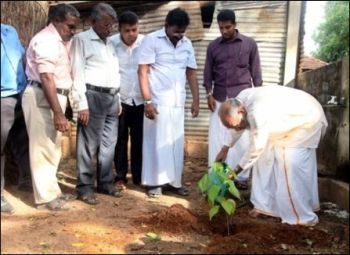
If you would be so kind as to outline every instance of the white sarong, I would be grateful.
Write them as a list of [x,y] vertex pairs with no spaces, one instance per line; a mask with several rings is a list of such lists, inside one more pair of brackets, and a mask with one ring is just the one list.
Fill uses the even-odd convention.
[[316,149],[312,148],[288,148],[277,146],[272,147],[271,145],[266,148],[254,167],[254,171],[252,179],[251,201],[256,211],[260,213],[281,218],[283,223],[307,225],[315,225],[318,221],[318,216],[313,212],[319,209],[319,204],[317,174]]
[[182,178],[184,155],[184,107],[179,107],[159,106],[158,104],[157,108],[158,114],[154,120],[144,117],[143,138],[143,147],[142,180],[142,184],[148,186],[156,186],[169,183],[172,186],[177,188],[182,186]]
[[[208,149],[208,162],[209,170],[213,163],[217,155],[222,148],[224,144],[225,136],[227,129],[222,123],[219,117],[218,111],[222,103],[216,100],[216,107],[215,111],[210,113],[209,128],[209,133],[208,142],[209,140]],[[231,169],[235,168],[239,163],[249,145],[249,131],[245,130],[239,139],[231,149],[230,147],[227,157],[225,161]],[[237,181],[244,181],[248,179],[250,174],[250,169],[246,169],[240,173],[237,177]]]

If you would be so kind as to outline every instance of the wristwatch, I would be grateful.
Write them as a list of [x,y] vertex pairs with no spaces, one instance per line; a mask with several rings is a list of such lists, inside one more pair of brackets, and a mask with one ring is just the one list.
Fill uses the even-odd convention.
[[144,103],[144,105],[148,105],[152,103],[152,100],[145,100]]

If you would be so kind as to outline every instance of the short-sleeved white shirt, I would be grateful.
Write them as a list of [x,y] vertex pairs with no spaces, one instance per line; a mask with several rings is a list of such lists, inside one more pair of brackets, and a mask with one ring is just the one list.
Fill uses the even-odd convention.
[[183,107],[185,105],[186,95],[186,91],[185,87],[186,83],[186,68],[196,69],[197,67],[194,51],[191,41],[187,37],[183,37],[177,44],[175,47],[166,35],[164,27],[159,30],[147,35],[144,39],[140,47],[139,64],[150,64],[149,83],[152,96],[152,100],[154,104],[165,106]]
[[138,66],[140,46],[145,35],[139,34],[136,40],[132,46],[127,46],[123,41],[120,34],[117,34],[110,37],[110,39],[116,51],[118,58],[119,62],[120,78],[120,91],[121,101],[126,104],[131,105],[135,104],[136,105],[140,105],[144,103],[144,101],[140,89],[138,77]]

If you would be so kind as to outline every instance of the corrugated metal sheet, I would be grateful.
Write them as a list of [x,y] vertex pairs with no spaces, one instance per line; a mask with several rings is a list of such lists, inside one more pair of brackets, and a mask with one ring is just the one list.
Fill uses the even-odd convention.
[[[113,4],[119,14],[126,9],[133,11],[139,15],[140,19],[140,31],[145,34],[156,30],[162,27],[166,16],[169,10],[178,7],[184,8],[188,12],[191,19],[191,23],[186,35],[192,40],[195,51],[198,68],[197,73],[200,90],[200,113],[198,117],[193,119],[190,112],[191,104],[191,93],[187,84],[187,94],[185,124],[185,133],[187,138],[203,140],[207,140],[209,117],[209,111],[207,107],[205,91],[202,86],[203,82],[203,71],[207,46],[211,41],[220,36],[219,29],[217,25],[216,18],[219,11],[223,9],[230,9],[235,11],[238,25],[237,27],[241,33],[254,38],[257,42],[261,59],[264,85],[281,84],[283,79],[284,62],[286,42],[287,16],[287,1],[216,1],[213,22],[209,29],[204,29],[201,18],[200,1],[145,2],[141,4],[136,4],[132,2],[128,5],[120,5],[116,0]],[[84,21],[84,29],[88,29],[89,23]]]
[[241,33],[251,37],[255,39],[258,45],[261,61],[264,85],[282,84],[283,76],[285,54],[287,27],[287,1],[216,1],[213,22],[210,28],[205,30],[205,34],[203,40],[193,43],[195,49],[198,68],[197,74],[200,87],[200,92],[201,108],[199,117],[195,119],[191,118],[190,111],[191,96],[189,88],[187,88],[188,98],[186,104],[186,109],[185,130],[187,138],[205,140],[207,139],[209,122],[209,112],[206,101],[205,91],[202,86],[203,82],[203,71],[207,46],[214,39],[220,36],[219,29],[216,20],[217,15],[221,9],[230,9],[235,11],[236,15],[237,27]]

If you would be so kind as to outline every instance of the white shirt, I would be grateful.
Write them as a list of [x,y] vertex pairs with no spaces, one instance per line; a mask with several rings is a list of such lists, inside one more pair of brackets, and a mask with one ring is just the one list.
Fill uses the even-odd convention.
[[71,48],[71,52],[73,84],[72,94],[74,103],[80,111],[81,110],[88,109],[88,103],[85,95],[87,83],[95,86],[109,88],[119,88],[120,84],[120,79],[118,57],[109,37],[106,41],[106,45],[99,37],[91,27],[89,30],[77,34],[73,39]]
[[191,41],[188,38],[184,37],[177,43],[176,48],[174,46],[166,35],[164,28],[149,34],[145,37],[140,47],[140,53],[139,64],[150,64],[150,71],[148,77],[153,103],[164,106],[182,107],[185,105],[186,93],[185,84],[186,86],[186,68],[188,67],[193,69],[197,68],[194,51]]
[[132,46],[126,45],[122,40],[120,34],[117,34],[110,37],[112,43],[116,50],[119,61],[120,77],[121,80],[120,85],[120,91],[121,101],[124,103],[132,106],[134,101],[135,105],[140,105],[144,103],[143,97],[140,91],[138,76],[139,47],[145,35],[139,34],[136,40]]
[[[260,156],[266,147],[268,143],[282,147],[317,148],[321,137],[324,135],[328,124],[322,107],[314,97],[304,91],[282,86],[275,85],[273,86],[267,86],[245,89],[236,97],[244,103],[247,113],[247,119],[249,123],[250,143],[249,148],[241,160],[239,164],[244,170],[252,166]],[[240,136],[242,132],[237,132],[233,129],[228,129],[225,141],[225,145],[230,147],[233,146]]]

